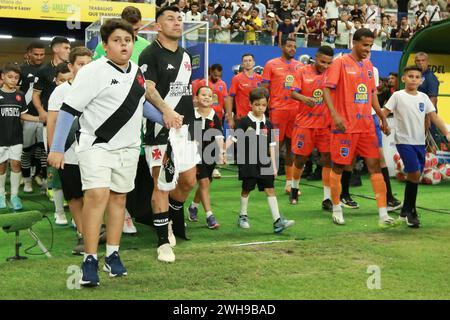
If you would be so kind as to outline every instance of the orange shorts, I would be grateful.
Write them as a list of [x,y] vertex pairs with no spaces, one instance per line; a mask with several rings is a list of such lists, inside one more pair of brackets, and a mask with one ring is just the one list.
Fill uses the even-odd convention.
[[371,132],[365,133],[331,133],[331,158],[332,162],[343,165],[350,165],[356,155],[366,158],[379,158],[379,150],[377,137],[375,131],[371,130]]
[[276,141],[284,141],[285,137],[291,138],[294,125],[298,110],[297,108],[293,109],[282,109],[280,110],[274,109],[270,111],[270,120],[272,124],[274,129],[278,130],[278,135],[276,135]]
[[292,133],[292,137],[291,150],[293,154],[304,156],[309,156],[312,152],[315,146],[319,151],[321,153],[330,153],[330,137],[331,133],[329,128],[303,128],[295,126]]

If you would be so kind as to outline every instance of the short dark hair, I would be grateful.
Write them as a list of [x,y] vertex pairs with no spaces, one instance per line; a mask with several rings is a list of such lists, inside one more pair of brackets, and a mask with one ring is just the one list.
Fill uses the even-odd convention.
[[360,28],[354,33],[353,38],[354,41],[359,41],[364,37],[375,39],[374,34],[370,29],[366,28]]
[[81,47],[76,47],[72,49],[69,55],[69,63],[74,64],[77,58],[77,57],[86,56],[92,57],[92,51],[86,47],[80,46]]
[[50,44],[50,46],[52,49],[55,45],[63,43],[66,44],[70,44],[70,41],[65,37],[59,36],[57,36],[53,38]]
[[8,63],[2,68],[1,73],[4,74],[5,74],[9,72],[13,72],[19,75],[21,75],[21,71],[19,65],[16,63]]
[[288,42],[290,41],[296,43],[296,40],[295,39],[290,37],[285,37],[287,38],[282,38],[281,41],[281,46],[285,46],[287,43]]
[[249,98],[251,104],[252,103],[257,100],[263,99],[264,97],[267,101],[269,99],[269,95],[268,91],[265,88],[259,87],[255,88],[250,92]]
[[212,89],[208,86],[204,85],[204,86],[199,87],[196,92],[195,94],[197,97],[201,89],[206,88],[207,88],[212,91]]
[[334,56],[334,52],[333,48],[327,45],[322,45],[324,46],[319,47],[316,53],[317,54],[322,54],[324,55],[333,57]]
[[417,71],[421,73],[422,75],[422,69],[415,65],[408,65],[410,66],[406,66],[403,70],[404,75],[405,74],[410,71]]
[[253,6],[252,11],[257,11],[259,14],[260,10],[256,7],[254,7]]
[[218,71],[222,72],[223,70],[223,68],[221,64],[214,64],[210,66],[210,71],[218,70]]
[[241,58],[241,62],[243,59],[243,58],[247,56],[251,56],[253,59],[254,61],[254,55],[250,53],[244,53]]
[[158,19],[162,14],[163,16],[164,12],[169,11],[176,12],[180,12],[179,8],[176,6],[168,6],[161,9],[157,12],[155,17],[155,21],[158,21]]
[[393,76],[397,78],[398,78],[398,73],[394,72],[390,72],[389,75],[389,76]]
[[135,24],[142,20],[142,15],[139,9],[133,6],[128,6],[123,9],[121,16],[122,19],[130,23],[131,24]]
[[134,31],[132,25],[128,22],[122,19],[118,19],[114,18],[115,19],[110,19],[108,20],[101,26],[100,31],[102,42],[107,43],[110,36],[115,30],[120,29],[125,31],[129,33],[132,37],[132,38],[134,42]]
[[33,41],[28,45],[26,49],[28,53],[34,49],[45,49],[45,44],[41,41]]
[[64,62],[63,62],[59,64],[55,67],[55,76],[56,78],[59,74],[63,74],[70,73],[70,69],[68,67],[68,63]]

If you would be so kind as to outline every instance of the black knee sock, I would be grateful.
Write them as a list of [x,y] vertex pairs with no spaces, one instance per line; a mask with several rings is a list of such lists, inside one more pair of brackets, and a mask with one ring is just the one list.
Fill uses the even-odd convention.
[[164,244],[169,243],[168,236],[169,213],[170,212],[162,212],[164,213],[153,214],[153,224],[156,230],[158,238],[158,247]]
[[188,239],[186,235],[185,229],[184,212],[184,202],[181,202],[173,199],[169,197],[169,217],[172,222],[172,226],[174,235],[181,238]]
[[388,169],[386,166],[385,168],[381,168],[381,169],[384,179],[386,186],[387,191],[386,196],[387,194],[387,200],[389,201],[393,198],[392,191],[389,174]]
[[341,187],[342,185],[341,197],[348,196],[350,195],[349,190],[349,184],[352,172],[350,171],[346,171],[344,170],[341,177]]
[[417,197],[418,185],[419,184],[408,181],[406,181],[404,200],[402,212],[412,212],[415,207],[416,199]]
[[22,176],[25,178],[29,178],[31,175],[31,164],[32,152],[32,148],[30,147],[26,148],[25,147],[22,151],[21,162]]

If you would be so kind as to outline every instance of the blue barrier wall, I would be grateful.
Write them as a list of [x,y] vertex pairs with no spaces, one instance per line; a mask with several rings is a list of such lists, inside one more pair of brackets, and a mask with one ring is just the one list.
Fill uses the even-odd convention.
[[[232,45],[222,44],[209,44],[209,64],[220,63],[223,67],[223,79],[229,87],[233,75],[232,66],[241,63],[241,56],[245,53],[251,53],[255,56],[256,65],[264,66],[267,61],[281,55],[281,51],[278,47],[270,46],[233,45]],[[371,59],[374,65],[379,69],[380,77],[387,77],[390,72],[397,72],[402,52],[395,52],[373,51]],[[297,51],[296,60],[300,55],[307,54],[313,57],[315,55],[316,49],[312,48],[299,48]],[[343,50],[335,49],[336,53],[341,52],[348,52],[348,50]]]

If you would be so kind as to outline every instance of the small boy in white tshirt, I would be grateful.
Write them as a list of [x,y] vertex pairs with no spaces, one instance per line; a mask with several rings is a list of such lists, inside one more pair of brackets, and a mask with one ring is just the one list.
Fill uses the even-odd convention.
[[436,113],[436,109],[427,95],[417,91],[418,88],[422,81],[422,72],[420,68],[416,66],[407,66],[404,70],[402,80],[405,84],[405,89],[395,92],[386,104],[384,110],[385,116],[393,112],[396,123],[395,141],[397,149],[405,166],[405,170],[407,177],[403,207],[399,218],[406,221],[408,227],[419,228],[420,224],[416,209],[416,202],[419,180],[424,167],[425,159],[425,119],[427,115],[436,126],[446,137],[450,142],[450,134],[444,122]]

